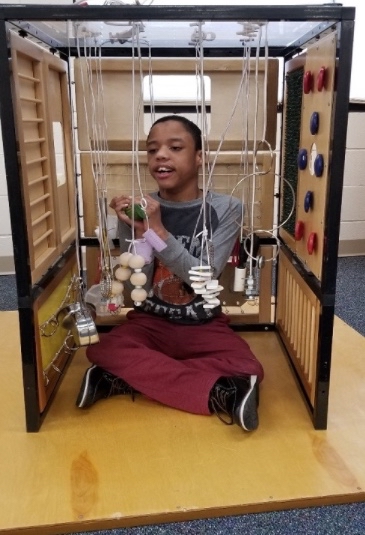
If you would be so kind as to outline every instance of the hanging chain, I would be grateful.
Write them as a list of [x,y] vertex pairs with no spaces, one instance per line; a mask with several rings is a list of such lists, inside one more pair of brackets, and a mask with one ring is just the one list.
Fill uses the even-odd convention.
[[[74,275],[71,280],[69,284],[65,295],[62,301],[57,310],[53,313],[51,317],[41,324],[39,328],[42,336],[49,337],[53,336],[57,329],[59,325],[58,315],[65,306],[71,302],[81,299],[82,293],[81,289],[82,287],[82,282],[80,277]],[[73,299],[70,299],[72,295]]]
[[44,386],[48,386],[50,380],[48,375],[51,368],[61,375],[63,371],[55,364],[60,355],[63,353],[67,356],[71,355],[75,351],[79,348],[77,347],[71,347],[67,344],[71,338],[73,339],[71,332],[69,330],[62,345],[59,349],[54,356],[52,360],[48,365],[43,371]]

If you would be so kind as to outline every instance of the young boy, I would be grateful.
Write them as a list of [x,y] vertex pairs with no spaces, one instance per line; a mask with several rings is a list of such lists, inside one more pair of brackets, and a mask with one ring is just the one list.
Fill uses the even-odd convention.
[[203,207],[203,194],[198,185],[198,175],[202,160],[201,131],[195,124],[183,117],[174,115],[161,118],[154,123],[147,138],[148,168],[158,187],[158,192],[145,196],[146,219],[139,221],[130,219],[125,212],[131,204],[131,198],[123,195],[113,199],[111,203],[119,218],[121,252],[128,250],[134,226],[133,238],[140,242],[147,241],[153,253],[152,261],[143,268],[147,276],[147,298],[127,314],[128,322],[114,328],[97,344],[88,347],[87,356],[93,365],[86,372],[76,404],[81,408],[87,408],[98,400],[112,395],[138,392],[164,404],[188,412],[208,415],[214,412],[227,424],[235,423],[248,432],[258,427],[258,385],[263,377],[263,369],[245,341],[228,326],[228,318],[222,313],[220,305],[210,308],[204,307],[204,298],[193,290],[189,272],[194,266],[210,265],[214,271],[213,278],[219,277],[230,255],[239,231],[243,208],[238,199],[212,192],[206,193]]

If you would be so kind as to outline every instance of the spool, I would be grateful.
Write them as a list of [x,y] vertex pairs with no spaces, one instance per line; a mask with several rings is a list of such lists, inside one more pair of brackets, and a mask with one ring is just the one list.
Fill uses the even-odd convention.
[[246,268],[242,268],[236,267],[234,271],[234,275],[233,290],[235,292],[242,292],[244,291],[246,275]]

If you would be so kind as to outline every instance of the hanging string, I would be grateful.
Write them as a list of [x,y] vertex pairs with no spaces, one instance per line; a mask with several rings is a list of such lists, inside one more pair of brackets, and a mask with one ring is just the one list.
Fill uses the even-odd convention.
[[268,52],[269,54],[268,45],[268,24],[267,21],[265,25],[264,50],[264,59],[265,63],[264,72],[264,80],[263,111],[263,130],[261,139],[262,143],[266,141],[267,117],[267,96],[268,74]]
[[[198,238],[201,237],[201,251],[199,263],[202,268],[203,264],[204,251],[205,251],[208,265],[212,265],[213,252],[211,245],[211,237],[208,236],[206,208],[207,204],[206,200],[208,191],[206,181],[206,167],[207,131],[206,105],[205,96],[204,69],[203,37],[202,26],[203,22],[199,22],[194,41],[195,45],[195,54],[196,58],[195,65],[196,89],[196,105],[197,123],[200,124],[202,152],[202,203],[194,229],[191,244],[191,249]],[[199,221],[202,221],[202,231],[197,234]]]
[[[134,206],[135,194],[135,189],[134,191],[135,183],[136,159],[136,128],[135,95],[135,46],[134,48],[135,40],[136,25],[137,24],[133,23],[132,28],[132,39],[131,43],[132,57],[132,73],[131,71],[132,79],[132,178],[132,206]],[[134,225],[131,225],[132,239],[133,244],[135,237],[135,230]]]
[[[143,189],[141,177],[139,157],[139,150],[140,130],[139,128],[141,116],[141,111],[143,107],[143,76],[144,78],[140,36],[140,24],[134,23],[132,27],[132,207],[135,203],[135,192],[137,188],[140,196],[140,204],[144,209],[146,205]],[[149,58],[149,77],[150,91],[153,86],[152,77],[152,71],[151,50],[149,46],[150,55]],[[137,67],[139,83],[138,94],[139,96],[137,104],[135,100],[136,88],[136,77]],[[132,240],[131,245],[132,249],[135,239],[135,230],[132,224]],[[146,213],[147,227],[148,225],[148,218]],[[135,48],[137,51],[137,58],[135,54]]]
[[[78,218],[79,207],[78,203],[79,195],[78,167],[77,162],[76,148],[77,144],[76,139],[75,111],[72,107],[71,112],[71,119],[72,141],[72,150],[74,161],[74,167],[76,180],[75,181],[74,207],[76,226],[75,247],[76,251],[75,252],[77,267],[77,273],[81,276],[81,270],[80,239],[79,216]],[[68,36],[68,57],[70,62],[72,56],[71,51],[71,47],[70,38],[71,32],[67,32]],[[74,101],[73,95],[70,95],[70,102],[73,103]],[[70,73],[72,70],[70,64],[69,66]],[[70,84],[70,88],[73,86]],[[81,285],[81,279],[80,282]]]
[[[94,76],[92,66],[89,60],[92,52],[91,46],[88,50],[85,39],[83,53],[85,62],[80,64],[80,72],[83,95],[83,103],[89,152],[91,156],[91,170],[97,197],[97,203],[96,207],[99,229],[98,233],[101,277],[100,285],[102,296],[107,299],[111,297],[112,269],[110,242],[108,235],[107,212],[107,182],[106,178],[107,158],[107,128],[105,116],[104,94],[102,77],[101,58],[101,45],[98,46],[96,38],[94,35],[94,57],[96,96],[94,89]],[[81,57],[80,38],[77,31],[76,37],[78,57]],[[89,117],[89,110],[86,99],[89,95],[89,102],[91,121]],[[86,70],[87,86],[85,78],[85,69]]]
[[[250,227],[252,233],[254,231],[255,223],[254,219],[255,215],[255,210],[257,186],[257,136],[257,124],[259,105],[259,65],[262,28],[260,24],[256,48],[255,69],[255,99],[254,114],[253,137],[253,163],[252,161],[253,170],[251,196],[251,212]],[[253,260],[252,258],[253,254],[254,242],[252,239],[250,245],[249,268],[249,276],[253,276]]]
[[[249,58],[247,62],[247,68],[243,70],[236,96],[230,115],[225,128],[222,133],[220,139],[213,161],[209,169],[208,179],[203,180],[205,195],[211,186],[214,170],[219,155],[227,133],[231,125],[234,115],[236,111],[244,83],[249,79]],[[198,57],[203,59],[203,41],[201,29],[201,25],[200,24],[198,35],[199,39],[196,44],[196,47],[198,51]],[[202,63],[200,60],[199,64],[199,68],[197,71],[201,77],[202,71]],[[206,108],[202,108],[202,113],[205,114]],[[196,233],[197,225],[194,233],[194,237],[197,237]],[[246,130],[248,131],[248,116]],[[202,205],[201,213],[205,210]],[[203,215],[203,226],[205,222],[204,215]],[[247,101],[247,109],[249,109],[249,104]],[[248,89],[249,87],[248,81],[246,82]],[[203,205],[205,204],[203,194]],[[247,133],[246,140],[248,135]]]
[[202,22],[199,22],[198,31],[199,38],[197,47],[197,51],[199,58],[199,70],[198,87],[200,90],[201,124],[202,150],[202,219],[203,224],[202,237],[202,243],[200,265],[203,261],[203,252],[206,248],[206,255],[209,263],[211,266],[210,250],[208,244],[210,237],[208,237],[206,206],[207,187],[206,180],[206,145],[207,135],[206,112],[205,92],[204,73],[204,56],[203,41]]
[[98,184],[99,196],[101,204],[100,210],[101,216],[101,231],[103,236],[102,241],[104,257],[104,264],[107,269],[111,271],[111,260],[110,241],[108,238],[108,225],[107,202],[107,173],[106,175],[108,150],[107,141],[107,131],[103,84],[101,54],[101,46],[97,47],[97,43],[95,41],[95,51],[96,63],[95,67],[96,79],[96,101],[98,106],[95,105],[95,132],[96,150],[98,165]]
[[[85,68],[81,62],[80,65],[80,70],[81,82],[83,97],[83,104],[87,135],[88,145],[89,151],[91,155],[91,171],[97,194],[97,203],[96,207],[99,223],[101,226],[102,219],[101,208],[99,198],[99,190],[97,177],[95,155],[91,145],[91,131],[89,119],[89,112],[86,100],[86,86],[84,70],[86,69],[88,79],[90,80],[90,67],[88,61],[89,52],[88,52],[85,40],[84,45],[84,51],[83,55],[85,60]],[[82,57],[80,44],[79,25],[76,25],[76,42],[78,59]],[[100,246],[100,260],[102,266],[104,263],[104,250],[99,240]],[[89,83],[91,97],[92,117],[94,114],[94,104],[92,88]],[[101,235],[99,239],[103,239]]]
[[151,124],[152,124],[156,121],[155,114],[154,90],[153,79],[152,61],[152,57],[151,46],[149,42],[148,41],[148,48],[149,52],[148,59],[148,76],[149,86],[150,104],[150,108]]
[[[243,114],[244,114],[242,123],[243,127],[243,134],[242,139],[244,140],[241,152],[240,169],[243,169],[243,174],[248,175],[249,150],[248,146],[249,126],[249,92],[250,88],[249,85],[250,63],[250,54],[251,48],[244,44],[242,74],[242,104]],[[242,206],[240,232],[240,241],[242,241],[243,235],[243,219],[245,207],[246,207],[244,195],[244,189],[242,188],[241,200]]]
[[[137,108],[136,119],[136,141],[135,145],[136,151],[136,165],[138,188],[139,194],[141,198],[141,205],[143,205],[144,199],[144,194],[142,186],[140,169],[139,154],[140,128],[141,117],[141,113],[143,109],[143,80],[144,76],[143,69],[143,64],[141,48],[140,33],[140,27],[138,24],[136,30],[136,44],[138,60],[139,84],[139,99]],[[149,57],[149,74],[151,79],[152,70],[152,66],[151,57]],[[148,51],[151,51],[150,47]]]

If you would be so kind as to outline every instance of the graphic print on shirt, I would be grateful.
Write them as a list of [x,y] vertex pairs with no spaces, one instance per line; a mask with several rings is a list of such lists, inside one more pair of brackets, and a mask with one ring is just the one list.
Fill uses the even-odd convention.
[[[202,244],[201,237],[201,233],[203,229],[203,216],[200,205],[182,210],[178,218],[175,210],[165,207],[161,207],[163,220],[166,227],[173,230],[173,234],[177,241],[187,249],[196,259],[200,258]],[[160,261],[156,259],[153,281],[153,291],[154,295],[164,302],[175,305],[185,305],[194,300],[196,296],[192,288],[181,279],[173,273]],[[211,234],[212,214],[208,204],[205,211],[209,214],[207,224],[208,236]],[[214,223],[218,223],[215,211]]]
[[[145,311],[152,312],[159,315],[167,316],[178,321],[190,320],[195,322],[214,315],[211,311],[203,308],[204,299],[196,295],[190,285],[185,282],[164,265],[160,260],[156,259],[151,291],[143,307]],[[177,209],[161,206],[161,214],[164,224],[181,244],[196,258],[198,265],[202,247],[201,234],[203,227],[203,216],[200,205],[180,210],[177,218]],[[218,217],[214,208],[207,202],[206,213],[206,224],[209,237],[213,233],[218,224]]]

